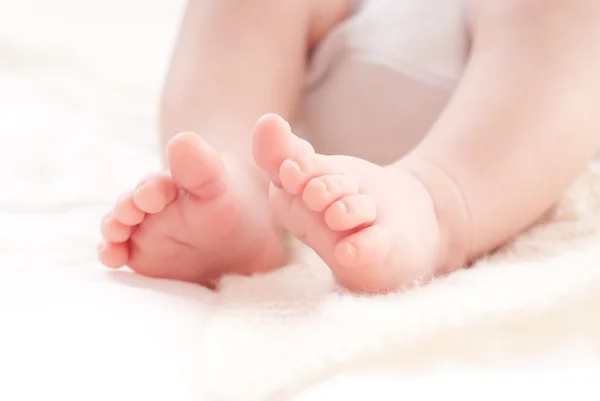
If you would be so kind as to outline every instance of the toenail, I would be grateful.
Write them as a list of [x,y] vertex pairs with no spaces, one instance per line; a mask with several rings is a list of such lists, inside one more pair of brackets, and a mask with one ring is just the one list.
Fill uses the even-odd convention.
[[302,171],[300,165],[296,162],[292,160],[288,159],[287,161],[286,159],[286,163],[290,165],[293,169],[301,173]]
[[101,242],[97,244],[97,251],[100,252],[104,251],[106,249],[107,245],[105,241],[101,241]]
[[348,255],[354,259],[356,259],[358,254],[358,250],[357,249],[354,245],[350,244],[349,243],[346,247]]
[[318,182],[319,182],[321,190],[325,192],[329,192],[329,189],[327,185],[323,180],[319,180]]
[[117,202],[121,202],[125,201],[129,197],[132,195],[132,192],[128,192],[123,194],[119,197]]
[[347,205],[342,201],[338,201],[337,204],[339,205],[338,208],[342,213],[348,213],[349,211]]
[[150,187],[146,184],[143,184],[143,185],[136,189],[134,193],[132,199],[133,197],[134,204],[135,204],[139,201],[140,197],[144,197],[144,192]]

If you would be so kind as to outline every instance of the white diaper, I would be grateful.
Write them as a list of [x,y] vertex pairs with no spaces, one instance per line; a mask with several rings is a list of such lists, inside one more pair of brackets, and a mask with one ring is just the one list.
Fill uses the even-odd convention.
[[420,141],[446,104],[465,66],[469,45],[464,0],[364,0],[357,3],[354,15],[334,29],[316,49],[309,65],[306,86],[296,128],[313,143],[320,152],[328,154],[348,154],[366,158],[379,163],[392,162]]

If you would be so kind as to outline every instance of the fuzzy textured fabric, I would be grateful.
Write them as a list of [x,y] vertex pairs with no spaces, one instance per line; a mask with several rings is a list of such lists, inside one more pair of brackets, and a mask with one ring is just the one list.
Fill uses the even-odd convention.
[[188,284],[149,279],[125,272],[107,272],[94,260],[99,220],[119,193],[130,188],[146,172],[160,168],[153,120],[158,92],[182,4],[165,0],[148,3],[140,0],[91,2],[29,0],[12,4],[12,12],[0,14],[0,194],[0,399],[10,401],[59,400],[173,400],[263,400],[396,399],[456,395],[470,399],[549,394],[596,399],[600,341],[600,166],[592,163],[558,206],[537,225],[498,252],[472,267],[402,294],[359,298],[336,287],[324,265],[308,250],[298,247],[297,263],[266,276],[225,279],[217,293]]

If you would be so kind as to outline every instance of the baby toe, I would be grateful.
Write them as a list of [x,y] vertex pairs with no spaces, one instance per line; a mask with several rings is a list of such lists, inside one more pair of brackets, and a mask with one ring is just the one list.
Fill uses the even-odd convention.
[[387,259],[390,251],[390,239],[384,229],[376,225],[373,225],[348,236],[338,242],[334,250],[337,261],[342,265],[346,267],[377,266]]
[[342,231],[354,229],[360,226],[370,224],[374,222],[377,216],[377,206],[373,198],[369,196],[360,194],[346,196],[335,202],[328,207],[323,215],[326,223],[329,228],[335,231]]
[[126,265],[129,257],[129,248],[127,243],[117,243],[101,242],[98,247],[98,257],[102,264],[108,267],[113,268],[118,268],[122,267]]
[[345,196],[357,194],[359,190],[357,182],[351,176],[336,174],[331,174],[311,179],[306,186],[302,194],[303,201],[310,210],[318,212],[323,212],[334,202]]
[[136,190],[145,184],[150,181],[152,181],[164,175],[165,174],[159,173],[149,173],[141,179],[139,180],[134,189],[134,191]]
[[155,214],[161,212],[165,207],[176,199],[178,193],[178,189],[172,178],[166,175],[161,175],[148,180],[136,189],[133,195],[133,201],[136,207],[143,212],[150,214]]
[[340,172],[340,168],[330,157],[314,153],[300,155],[295,158],[286,159],[282,164],[280,168],[279,175],[281,186],[289,193],[295,195],[301,194],[311,179],[325,175],[335,174]]
[[257,122],[254,130],[253,141],[253,152],[255,161],[260,168],[269,174],[271,181],[276,185],[280,185],[280,180],[279,175],[282,164],[288,159],[295,160],[304,155],[314,154],[314,150],[310,144],[293,134],[288,123],[280,117],[271,113],[260,118]]
[[128,240],[130,236],[132,231],[132,227],[123,224],[116,220],[110,215],[102,220],[101,227],[101,233],[104,239],[109,242],[115,243],[119,243],[124,242]]
[[112,212],[112,214],[116,220],[123,224],[131,226],[136,225],[142,222],[144,218],[145,213],[138,208],[135,204],[133,198],[133,194],[130,192],[128,192],[119,199],[116,204]]

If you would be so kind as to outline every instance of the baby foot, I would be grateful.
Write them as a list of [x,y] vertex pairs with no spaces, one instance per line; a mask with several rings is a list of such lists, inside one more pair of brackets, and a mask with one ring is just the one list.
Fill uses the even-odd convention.
[[310,144],[292,134],[287,123],[276,115],[267,115],[257,122],[254,137],[254,154],[256,162],[271,177],[270,201],[275,215],[289,232],[310,247],[327,263],[336,279],[349,289],[362,292],[385,292],[411,285],[417,281],[428,280],[434,275],[439,264],[440,235],[433,202],[427,190],[414,176],[401,170],[382,167],[360,159],[343,156],[328,156],[316,154]]
[[106,266],[117,268],[126,265],[136,272],[147,276],[180,280],[207,284],[225,273],[247,274],[271,270],[283,264],[284,253],[279,234],[268,211],[268,205],[259,185],[242,166],[231,163],[226,165],[220,155],[197,135],[190,133],[183,133],[173,138],[167,146],[167,157],[170,174],[158,174],[150,176],[140,182],[136,188],[119,199],[110,213],[103,219],[102,228],[103,241],[99,246],[99,258]]

